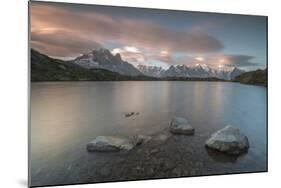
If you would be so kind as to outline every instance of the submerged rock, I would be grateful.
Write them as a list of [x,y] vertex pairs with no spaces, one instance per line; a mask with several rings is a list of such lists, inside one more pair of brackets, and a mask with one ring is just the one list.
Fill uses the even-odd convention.
[[129,138],[118,137],[112,136],[99,136],[95,138],[95,139],[87,144],[87,150],[91,152],[98,151],[108,152],[111,151],[119,151],[123,150],[127,151],[132,149],[136,146],[145,142],[151,138],[148,136],[141,135],[137,135]]
[[180,117],[176,117],[172,119],[170,127],[170,132],[174,134],[180,134],[189,135],[193,135],[194,133],[194,129],[185,118]]
[[134,112],[129,112],[131,113],[127,113],[126,112],[125,117],[129,117],[134,115],[136,113]]
[[155,141],[162,142],[166,142],[170,137],[170,135],[164,134],[158,134],[160,135],[156,135],[153,139]]
[[206,142],[206,147],[219,151],[224,153],[237,155],[245,152],[248,150],[249,146],[248,138],[243,134],[241,133],[239,129],[231,125],[227,125],[226,127],[220,130],[219,130],[213,134],[211,136]]
[[152,139],[152,138],[151,136],[141,135],[135,135],[130,138],[132,143],[136,146],[141,144],[144,143],[145,143]]

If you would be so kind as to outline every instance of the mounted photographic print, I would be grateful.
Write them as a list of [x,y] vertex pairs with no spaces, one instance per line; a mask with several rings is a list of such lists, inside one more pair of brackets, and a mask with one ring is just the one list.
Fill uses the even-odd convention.
[[244,15],[138,8],[93,5],[31,1],[29,5],[30,107],[29,136],[29,187],[141,180],[257,172],[267,172],[267,16]]

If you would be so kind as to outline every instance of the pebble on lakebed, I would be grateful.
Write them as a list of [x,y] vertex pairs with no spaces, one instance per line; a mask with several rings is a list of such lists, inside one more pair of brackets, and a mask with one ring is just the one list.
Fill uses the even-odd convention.
[[206,142],[206,147],[228,154],[237,155],[247,152],[249,147],[249,142],[247,137],[243,134],[242,134],[238,128],[231,125],[227,125],[227,126],[211,135],[211,136]]

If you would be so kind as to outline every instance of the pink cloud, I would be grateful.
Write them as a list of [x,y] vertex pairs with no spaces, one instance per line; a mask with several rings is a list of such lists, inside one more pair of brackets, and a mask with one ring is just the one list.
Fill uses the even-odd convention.
[[[183,52],[190,53],[196,53],[215,52],[219,51],[223,48],[223,44],[216,38],[203,31],[201,31],[196,28],[183,31],[177,31],[163,26],[158,23],[146,20],[123,18],[114,18],[108,15],[101,14],[96,12],[84,12],[80,11],[76,12],[71,11],[62,7],[56,7],[52,5],[32,3],[31,14],[31,41],[32,46],[42,50],[50,55],[54,54],[62,56],[72,56],[78,53],[82,53],[108,41],[150,50],[162,50]],[[52,46],[62,49],[58,51],[52,50]],[[64,52],[61,54],[58,52]]]

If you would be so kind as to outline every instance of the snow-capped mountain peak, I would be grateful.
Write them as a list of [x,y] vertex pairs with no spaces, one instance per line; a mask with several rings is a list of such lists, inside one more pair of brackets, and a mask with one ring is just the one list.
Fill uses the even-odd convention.
[[160,77],[163,71],[165,71],[162,67],[158,66],[160,67],[156,66],[151,66],[141,65],[141,64],[137,66],[137,67],[141,73],[142,72],[144,75],[149,76],[156,77]]
[[[195,66],[177,65],[171,65],[167,70],[161,71],[159,76],[159,71],[156,76],[153,72],[150,72],[149,76],[162,77],[214,77],[227,80],[230,80],[244,72],[244,71],[241,70],[235,67],[216,67],[210,66],[206,64],[196,64]],[[143,70],[141,71],[145,74]]]
[[77,57],[73,62],[83,67],[88,69],[97,68],[105,69],[125,75],[133,75],[131,76],[137,75],[141,75],[142,73],[131,64],[127,62],[122,60],[120,54],[113,55],[108,49],[100,48],[101,49],[91,51],[90,53]]

